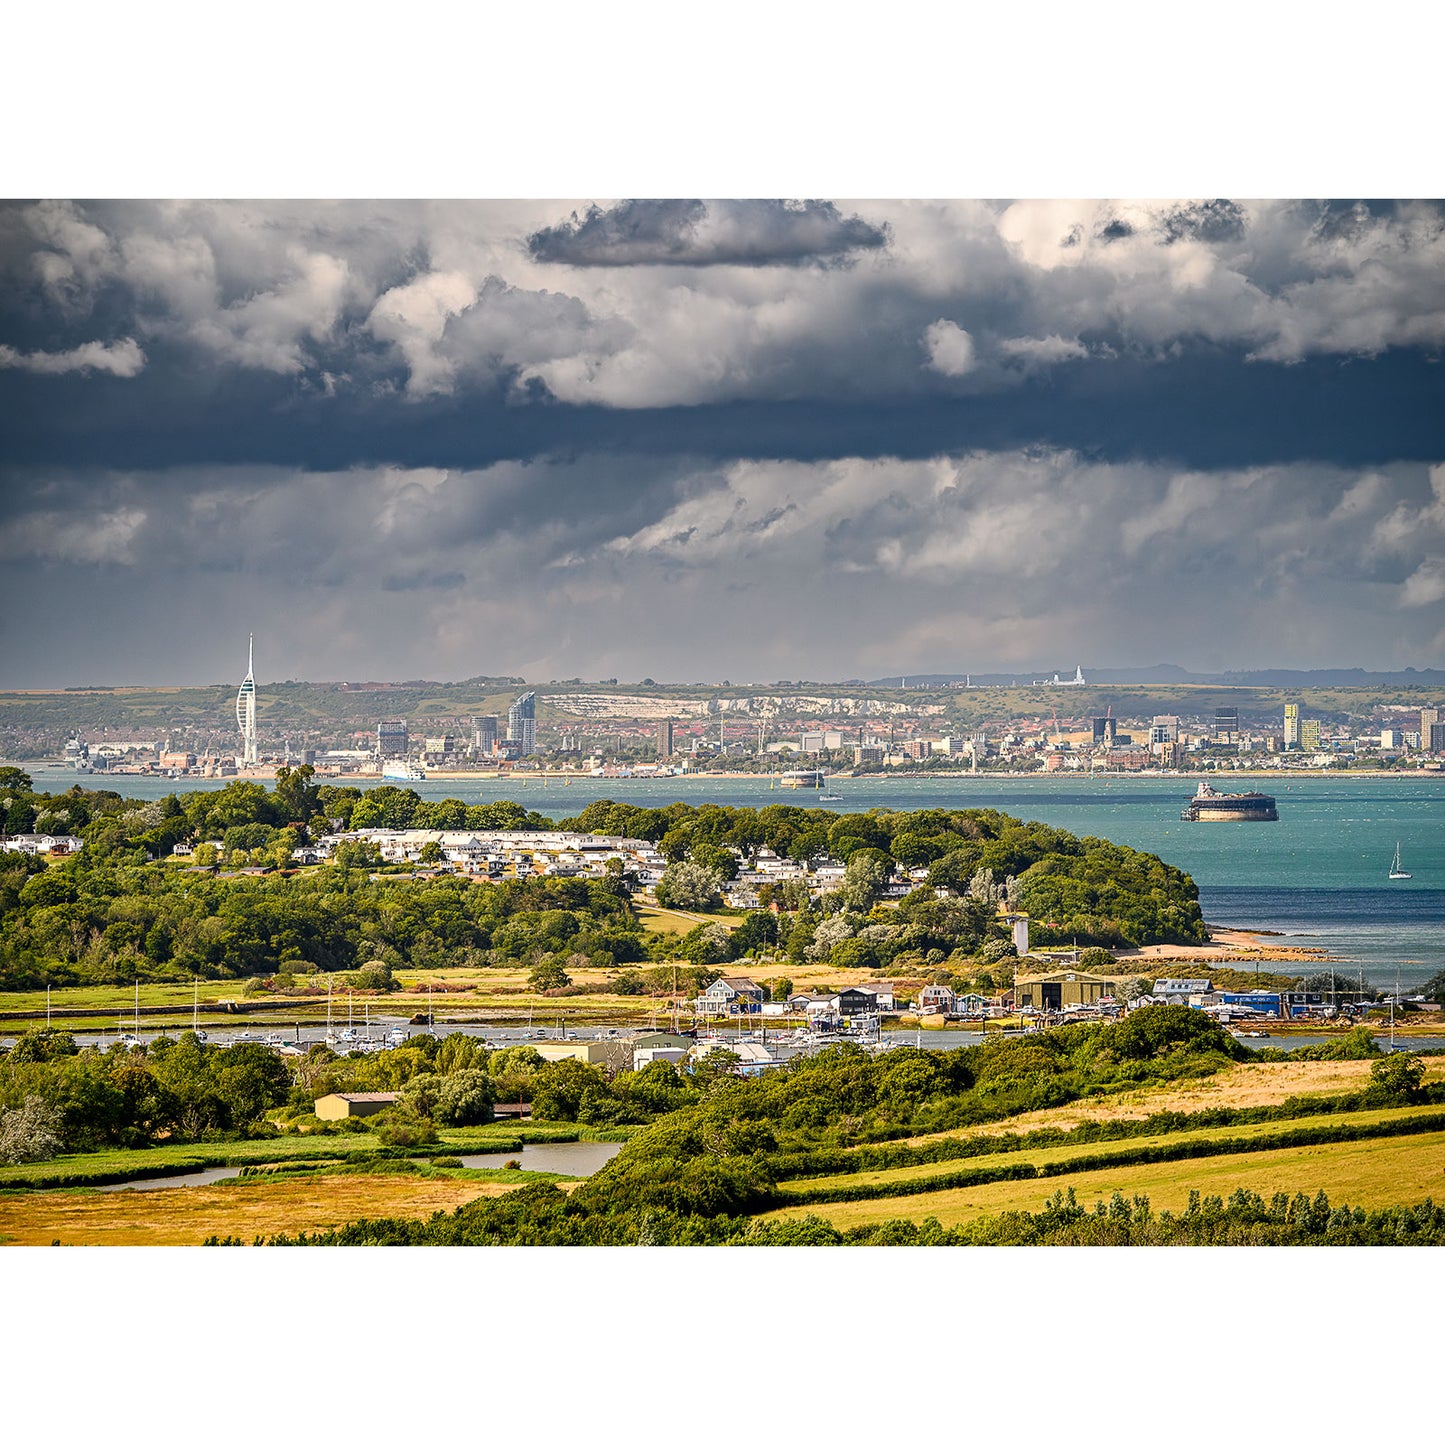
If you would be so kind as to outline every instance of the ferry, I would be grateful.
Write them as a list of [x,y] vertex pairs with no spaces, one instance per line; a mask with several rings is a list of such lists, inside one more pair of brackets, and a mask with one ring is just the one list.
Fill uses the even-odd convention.
[[421,766],[402,759],[385,761],[382,766],[381,775],[383,779],[412,782],[417,781],[425,781],[427,776],[425,771]]
[[1180,814],[1183,821],[1277,821],[1278,817],[1275,797],[1254,791],[1234,794],[1220,793],[1206,780],[1202,780],[1194,797]]

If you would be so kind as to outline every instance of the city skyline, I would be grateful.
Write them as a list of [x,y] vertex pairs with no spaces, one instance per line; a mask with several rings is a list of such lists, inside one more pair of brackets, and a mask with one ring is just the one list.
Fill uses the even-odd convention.
[[1202,673],[1269,668],[1433,668],[1445,664],[1445,386],[1445,215],[1437,202],[680,201],[0,203],[1,552],[12,584],[0,687],[211,682],[226,676],[232,612],[265,634],[274,678],[845,678],[959,672],[1045,676],[1083,656],[1126,669],[1169,663]]

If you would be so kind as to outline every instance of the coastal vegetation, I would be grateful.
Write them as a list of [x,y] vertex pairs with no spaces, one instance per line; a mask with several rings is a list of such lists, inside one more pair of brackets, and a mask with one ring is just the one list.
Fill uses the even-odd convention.
[[[1154,856],[982,809],[832,814],[809,808],[635,807],[600,800],[562,827],[649,840],[671,861],[657,892],[660,906],[714,912],[739,860],[766,848],[798,861],[835,857],[847,867],[841,887],[814,897],[802,883],[763,885],[757,907],[728,929],[699,920],[679,937],[642,925],[623,871],[598,879],[523,877],[483,883],[438,870],[387,875],[370,843],[342,843],[328,866],[296,870],[291,853],[313,833],[360,826],[536,830],[551,821],[511,803],[422,802],[412,791],[386,786],[366,791],[317,785],[306,767],[280,772],[272,790],[248,781],[146,804],[76,787],[62,795],[36,794],[23,774],[8,770],[8,825],[77,835],[85,848],[61,861],[0,852],[0,990],[166,979],[280,978],[354,972],[353,986],[388,990],[393,969],[526,965],[542,994],[568,988],[578,968],[609,970],[622,995],[647,987],[634,966],[679,961],[707,971],[768,953],[845,968],[970,969],[1010,955],[998,905],[1011,904],[1032,912],[1040,939],[1118,945],[1203,942],[1205,931],[1192,879]],[[886,884],[905,870],[927,868],[927,881],[894,906],[880,906]],[[182,841],[196,846],[190,865],[169,856]]]
[[[1303,1243],[1298,1191],[1352,1201],[1330,1209],[1322,1243],[1375,1238],[1396,1227],[1425,1243],[1437,1224],[1399,1225],[1399,1206],[1420,1204],[1445,1158],[1445,1082],[1433,1061],[1383,1054],[1333,1064],[1260,1064],[1214,1023],[1191,1009],[1144,1009],[1117,1023],[1081,1025],[949,1051],[897,1049],[875,1056],[842,1044],[750,1080],[737,1078],[723,1049],[684,1070],[662,1062],[614,1075],[572,1059],[544,1062],[527,1046],[487,1051],[466,1035],[418,1036],[386,1054],[341,1056],[320,1045],[294,1060],[253,1060],[246,1045],[221,1051],[189,1037],[168,1046],[73,1053],[64,1037],[36,1029],[7,1058],[0,1084],[0,1138],[12,1117],[38,1115],[59,1155],[0,1165],[0,1233],[16,1218],[78,1232],[93,1218],[97,1237],[145,1238],[144,1203],[46,1205],[27,1214],[4,1190],[47,1191],[218,1164],[277,1165],[320,1181],[368,1173],[367,1201],[395,1203],[389,1215],[278,1214],[259,1204],[213,1206],[221,1237],[275,1242],[600,1243],[1096,1242],[1098,1214],[1060,1199],[1035,1216],[1051,1188],[1130,1199],[1129,1230],[1113,1229],[1115,1242],[1241,1239],[1249,1231]],[[537,1135],[625,1137],[618,1157],[582,1183],[453,1173],[448,1155],[505,1149]],[[1207,1087],[1238,1072],[1289,1074],[1303,1086],[1326,1072],[1333,1091],[1256,1106],[1149,1110],[1148,1102]],[[323,1125],[312,1106],[323,1092],[395,1091],[397,1103],[371,1118]],[[535,1123],[468,1124],[502,1099],[530,1100]],[[1190,1191],[1259,1194],[1258,1203],[1189,1203]],[[295,1188],[274,1173],[246,1175],[258,1191]],[[165,1203],[154,1218],[196,1220],[188,1205]],[[446,1101],[455,1094],[482,1106],[461,1115]],[[1122,1116],[1117,1104],[1138,1097],[1144,1117]],[[426,1217],[420,1198],[457,1212]],[[1025,1132],[988,1132],[1026,1119]]]

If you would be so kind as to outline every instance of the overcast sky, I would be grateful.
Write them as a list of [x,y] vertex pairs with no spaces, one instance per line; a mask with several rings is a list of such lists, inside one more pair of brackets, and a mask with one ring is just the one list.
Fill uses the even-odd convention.
[[3,203],[0,211],[0,687],[236,680],[254,629],[258,679],[552,677],[762,680],[1174,663],[1193,668],[1443,665],[1445,654],[1445,214],[1438,203],[639,201],[473,203]]

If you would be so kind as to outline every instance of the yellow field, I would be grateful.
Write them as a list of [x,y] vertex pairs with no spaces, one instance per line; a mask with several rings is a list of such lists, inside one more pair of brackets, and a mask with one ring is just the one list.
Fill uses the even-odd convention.
[[[1212,1108],[1241,1108],[1277,1105],[1296,1095],[1348,1093],[1364,1088],[1369,1080],[1370,1060],[1325,1062],[1241,1063],[1208,1078],[1185,1083],[1155,1085],[1101,1098],[1086,1099],[1055,1108],[1035,1110],[1000,1121],[917,1136],[901,1142],[918,1146],[940,1138],[1020,1134],[1047,1127],[1069,1128],[1085,1121],[1142,1119],[1161,1112],[1193,1113]],[[1426,1081],[1445,1079],[1445,1058],[1424,1059]]]
[[450,1211],[476,1198],[503,1194],[533,1181],[521,1170],[517,1183],[380,1176],[326,1176],[233,1185],[212,1185],[143,1191],[56,1191],[0,1194],[0,1240],[14,1244],[197,1245],[213,1234],[238,1236],[250,1242],[255,1236],[320,1230],[365,1218],[400,1217],[425,1220],[437,1211]]
[[1445,1198],[1445,1139],[1438,1134],[1330,1145],[1312,1145],[1279,1151],[1103,1169],[1039,1180],[1013,1181],[898,1198],[796,1207],[773,1212],[768,1218],[819,1216],[841,1229],[902,1217],[919,1222],[932,1216],[946,1227],[1010,1210],[1038,1211],[1055,1191],[1074,1187],[1079,1203],[1087,1207],[1117,1191],[1127,1198],[1146,1194],[1155,1210],[1182,1210],[1192,1189],[1226,1198],[1241,1186],[1268,1199],[1276,1192],[1313,1194],[1324,1188],[1332,1203],[1371,1208]]

